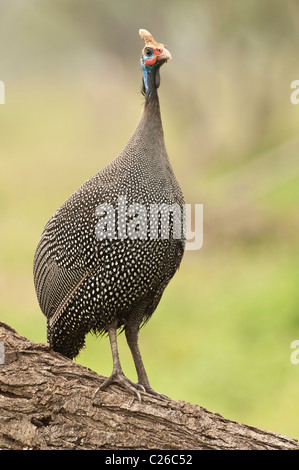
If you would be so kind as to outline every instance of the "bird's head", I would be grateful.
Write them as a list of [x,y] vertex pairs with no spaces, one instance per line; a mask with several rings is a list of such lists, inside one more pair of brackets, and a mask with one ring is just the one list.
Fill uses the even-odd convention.
[[161,64],[172,58],[171,54],[166,48],[164,44],[158,43],[155,41],[151,33],[144,29],[140,29],[139,32],[140,37],[145,41],[145,46],[142,50],[142,55],[141,59],[142,65],[147,68],[151,68]]
[[145,91],[145,94],[147,94],[150,87],[149,83],[149,79],[154,79],[154,83],[156,88],[158,88],[160,83],[160,79],[158,71],[161,65],[171,59],[172,57],[170,53],[166,48],[164,44],[158,43],[155,41],[151,33],[144,29],[140,29],[139,32],[140,37],[145,41],[145,45],[142,50],[141,61],[141,65],[143,73],[143,79]]

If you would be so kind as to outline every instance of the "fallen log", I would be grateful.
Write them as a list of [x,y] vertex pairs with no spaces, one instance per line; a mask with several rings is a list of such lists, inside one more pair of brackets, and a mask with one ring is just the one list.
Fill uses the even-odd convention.
[[95,390],[105,379],[94,372],[50,350],[48,345],[43,343],[35,343],[20,335],[8,325],[0,322],[0,340],[4,346],[0,359],[0,400],[0,449],[73,450],[128,450],[132,451],[159,449],[172,450],[299,450],[299,444],[295,439],[229,420],[216,413],[212,413],[202,407],[182,401],[166,400],[143,394],[141,403],[132,395],[114,384],[104,391],[99,391],[95,397]]

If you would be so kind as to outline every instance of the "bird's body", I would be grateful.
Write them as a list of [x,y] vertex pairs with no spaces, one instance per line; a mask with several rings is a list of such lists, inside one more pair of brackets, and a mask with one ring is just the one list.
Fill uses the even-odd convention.
[[[106,385],[114,381],[122,382],[128,388],[134,388],[133,384],[124,377],[121,370],[116,345],[116,330],[124,328],[135,363],[141,388],[151,391],[138,348],[137,339],[139,328],[154,312],[168,283],[180,265],[184,250],[184,237],[174,237],[171,217],[169,237],[161,235],[161,219],[155,236],[151,236],[152,207],[179,207],[183,215],[184,197],[171,167],[165,146],[157,89],[157,80],[160,66],[164,60],[155,69],[151,67],[144,76],[144,85],[146,100],[143,112],[139,123],[124,149],[117,158],[83,184],[55,213],[45,227],[35,254],[34,265],[34,278],[37,295],[41,309],[47,318],[48,340],[53,349],[73,359],[83,346],[86,334],[90,331],[109,333],[113,357],[113,373]],[[109,236],[101,231],[103,220],[105,226],[114,229]]]

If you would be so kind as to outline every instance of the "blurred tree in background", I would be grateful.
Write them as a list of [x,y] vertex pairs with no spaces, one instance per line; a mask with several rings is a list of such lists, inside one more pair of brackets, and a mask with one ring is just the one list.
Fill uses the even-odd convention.
[[[0,7],[0,78],[6,85],[5,105],[0,106],[0,215],[1,219],[0,292],[0,318],[34,341],[46,341],[46,323],[37,303],[32,280],[33,255],[44,225],[60,204],[88,178],[115,157],[124,146],[139,120],[143,104],[139,58],[143,46],[138,34],[138,28],[146,28],[171,51],[173,58],[161,71],[160,97],[167,149],[187,202],[204,204],[204,245],[200,251],[187,251],[180,269],[170,284],[154,316],[140,336],[144,359],[153,387],[175,399],[189,400],[232,419],[299,438],[298,412],[299,366],[291,363],[291,342],[299,337],[298,241],[299,151],[299,107],[290,102],[290,83],[299,77],[298,47],[299,31],[299,2],[274,0],[151,1],[55,0],[2,0]],[[88,337],[87,347],[76,360],[104,375],[110,374],[112,366],[108,340]],[[124,369],[134,381],[134,366],[122,336],[120,347]]]

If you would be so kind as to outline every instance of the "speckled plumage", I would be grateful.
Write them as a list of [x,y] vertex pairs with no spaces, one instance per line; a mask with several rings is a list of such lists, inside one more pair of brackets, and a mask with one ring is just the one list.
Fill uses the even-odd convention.
[[135,332],[151,316],[158,304],[165,288],[180,265],[184,249],[184,239],[168,239],[150,239],[147,232],[146,239],[117,238],[100,240],[96,235],[96,227],[99,219],[95,210],[100,204],[107,203],[113,206],[117,212],[119,197],[124,197],[128,204],[138,203],[147,209],[145,213],[149,214],[151,204],[178,204],[183,212],[184,202],[181,190],[171,167],[165,147],[155,75],[158,71],[162,62],[148,77],[148,90],[143,111],[139,124],[123,150],[118,157],[88,180],[58,209],[45,226],[35,254],[34,263],[34,279],[37,296],[41,309],[47,318],[48,340],[53,349],[70,358],[74,358],[83,346],[86,334],[90,331],[102,333],[108,331],[110,325],[115,325],[115,329],[131,327]]

